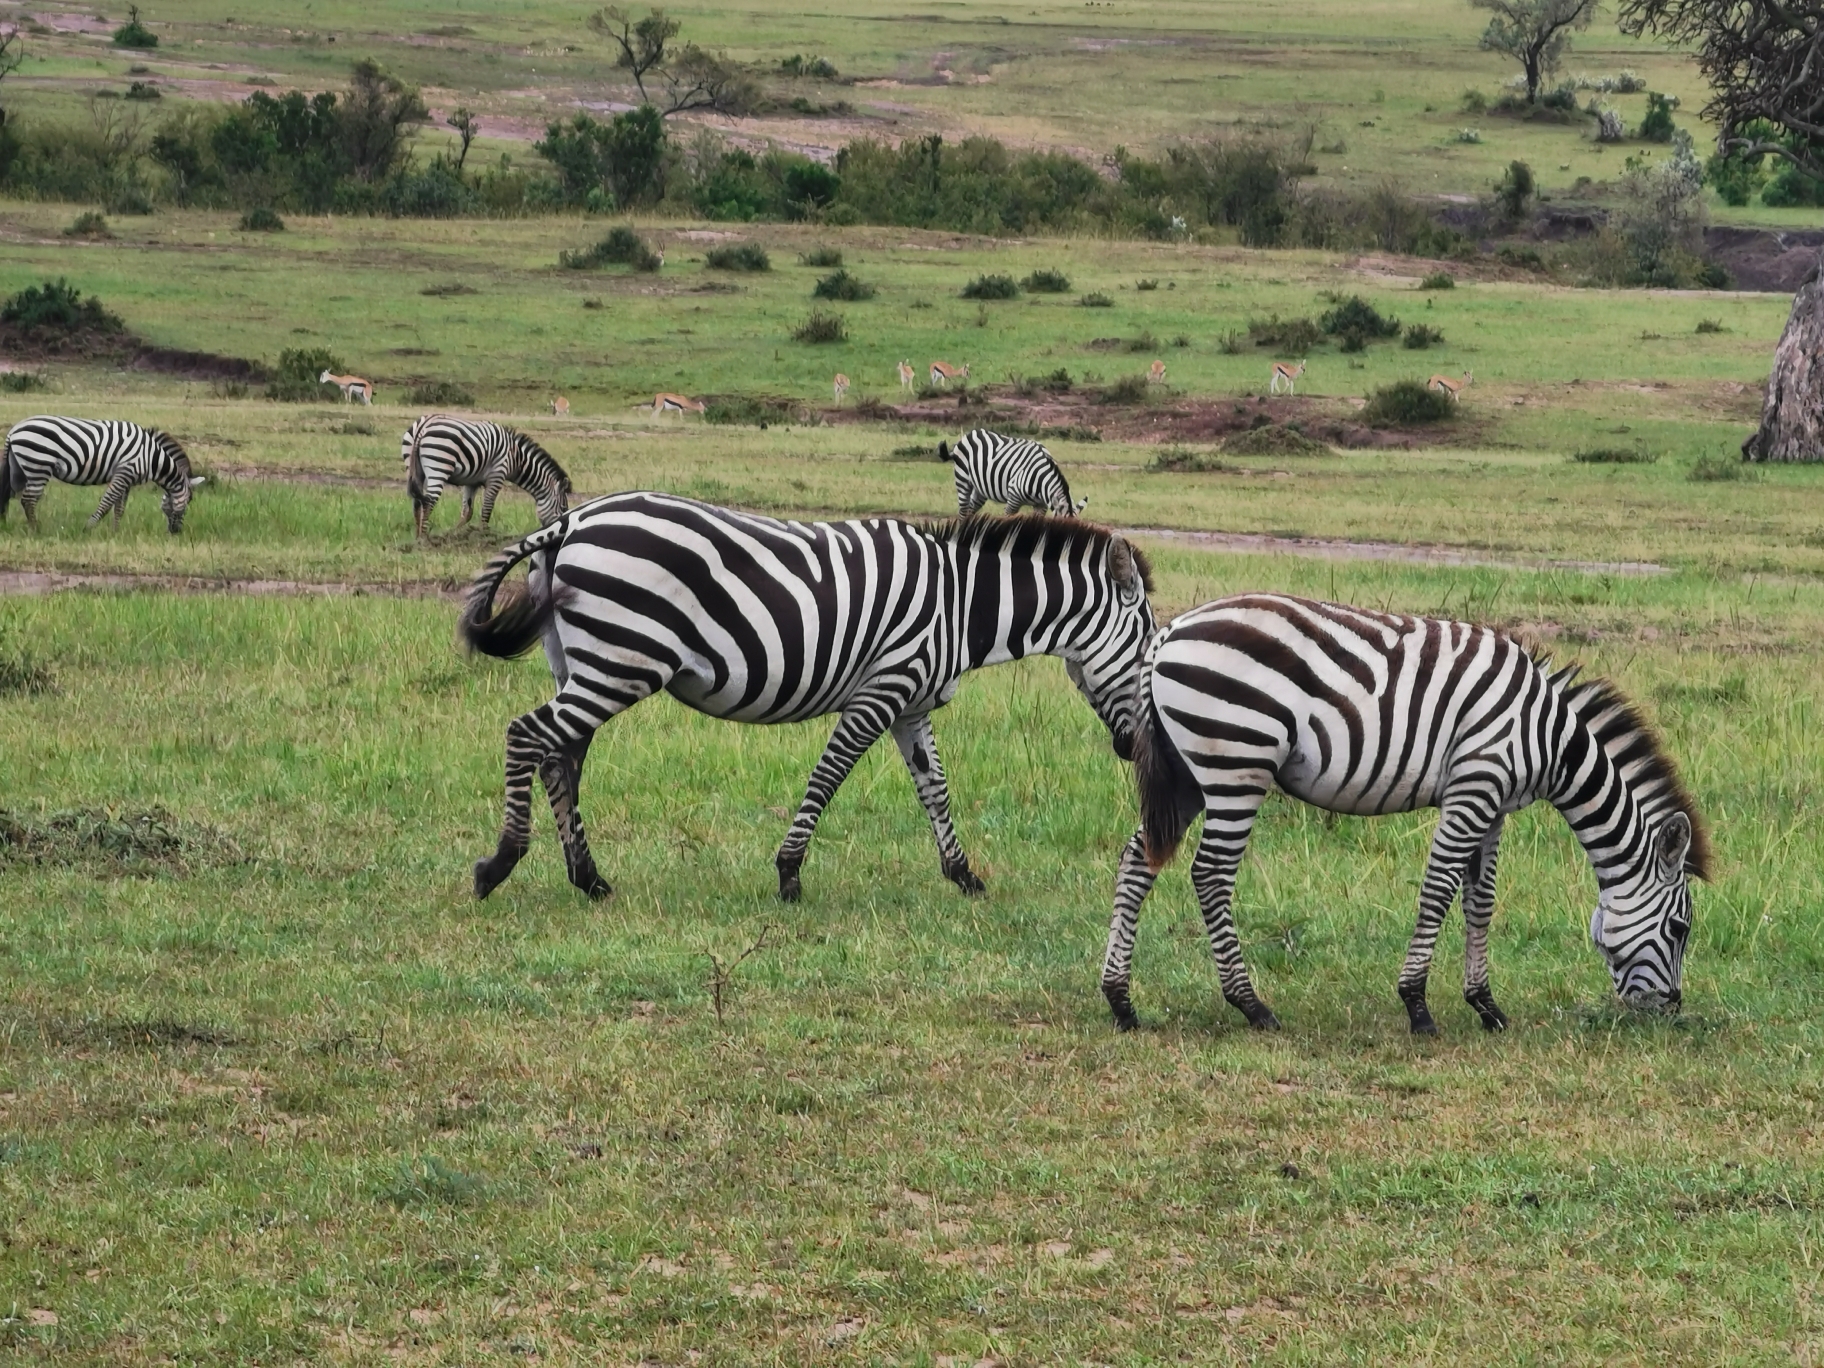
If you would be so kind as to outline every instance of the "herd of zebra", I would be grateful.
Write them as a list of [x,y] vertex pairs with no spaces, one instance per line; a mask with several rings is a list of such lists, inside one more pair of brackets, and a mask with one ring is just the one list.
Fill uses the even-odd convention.
[[[496,850],[474,865],[474,894],[485,899],[528,850],[533,775],[544,783],[573,884],[593,899],[608,895],[579,815],[581,767],[598,728],[660,690],[703,714],[755,724],[838,717],[775,859],[780,897],[795,901],[815,824],[855,763],[885,733],[893,735],[933,829],[941,872],[967,894],[983,891],[954,827],[931,715],[952,699],[966,671],[1038,654],[1055,655],[1134,771],[1141,822],[1120,856],[1101,984],[1118,1026],[1135,1027],[1130,971],[1141,904],[1193,822],[1204,819],[1190,873],[1225,997],[1256,1028],[1278,1026],[1248,977],[1232,912],[1234,884],[1259,807],[1273,787],[1330,812],[1371,815],[1439,808],[1413,934],[1396,984],[1414,1033],[1436,1032],[1425,994],[1432,952],[1449,906],[1461,894],[1465,927],[1465,999],[1491,1031],[1507,1024],[1489,986],[1487,940],[1504,818],[1541,799],[1555,805],[1585,849],[1600,888],[1589,931],[1621,998],[1634,1007],[1675,1009],[1693,912],[1689,879],[1708,877],[1708,841],[1694,804],[1652,730],[1615,686],[1551,666],[1500,629],[1253,592],[1220,599],[1156,625],[1148,559],[1122,535],[1080,519],[1065,476],[1042,445],[978,429],[937,450],[954,468],[959,517],[935,523],[876,517],[834,522],[781,521],[654,491],[608,495],[569,509],[571,480],[529,436],[491,423],[427,414],[404,435],[401,453],[419,532],[445,487],[462,489],[465,523],[480,489],[484,528],[501,487],[511,482],[535,498],[543,526],[497,553],[472,584],[458,627],[468,649],[504,659],[543,646],[556,693],[506,727],[505,817]],[[163,486],[168,526],[177,533],[196,477],[174,439],[124,423],[33,417],[8,431],[0,510],[18,493],[30,520],[48,479],[109,486],[91,526],[142,481]]]

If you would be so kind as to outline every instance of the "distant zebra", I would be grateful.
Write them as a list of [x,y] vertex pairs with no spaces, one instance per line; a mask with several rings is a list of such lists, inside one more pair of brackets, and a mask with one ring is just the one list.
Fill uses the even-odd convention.
[[1119,1026],[1136,1025],[1128,989],[1140,904],[1199,812],[1205,824],[1191,874],[1226,999],[1260,1029],[1279,1024],[1256,994],[1243,961],[1231,908],[1235,880],[1258,809],[1273,786],[1328,811],[1367,815],[1439,808],[1415,929],[1397,985],[1414,1033],[1435,1033],[1425,991],[1436,936],[1453,900],[1462,891],[1466,939],[1464,996],[1490,1031],[1507,1025],[1488,985],[1487,942],[1504,817],[1543,798],[1561,811],[1592,861],[1600,891],[1590,930],[1621,998],[1633,1006],[1676,1008],[1692,909],[1688,877],[1708,878],[1709,844],[1694,805],[1653,733],[1619,691],[1604,680],[1574,683],[1575,667],[1555,672],[1499,629],[1417,618],[1268,594],[1246,594],[1205,604],[1168,623],[1149,648],[1134,752],[1142,825],[1121,856],[1102,984]]
[[[506,730],[506,818],[497,851],[475,866],[475,894],[483,898],[509,874],[528,848],[532,775],[541,775],[557,819],[571,882],[594,898],[610,893],[588,850],[577,809],[580,770],[594,733],[610,718],[660,690],[707,715],[769,725],[840,714],[775,861],[782,899],[799,897],[801,865],[820,814],[862,753],[890,730],[932,824],[944,875],[968,893],[982,888],[951,825],[948,794],[929,714],[950,700],[964,671],[1040,653],[1056,655],[1112,736],[1117,755],[1129,755],[1142,650],[1153,629],[1149,569],[1142,554],[1104,528],[1049,517],[975,518],[921,525],[883,517],[832,523],[784,522],[662,494],[637,492],[596,499],[500,552],[475,581],[459,626],[468,647],[499,658],[518,655],[543,640],[559,688],[553,700],[513,720]],[[528,583],[496,595],[513,564],[531,557],[545,561]]]
[[513,483],[533,497],[542,523],[550,523],[566,510],[571,487],[568,475],[550,454],[526,434],[489,422],[430,413],[419,418],[402,437],[401,454],[407,477],[407,489],[413,503],[417,536],[427,536],[427,519],[447,484],[462,489],[462,513],[458,529],[470,522],[476,490],[482,489],[480,528],[487,530],[497,495],[504,484]]
[[939,444],[939,458],[953,461],[959,513],[969,517],[988,503],[1003,503],[1009,515],[1029,506],[1067,517],[1081,512],[1088,499],[1072,503],[1067,480],[1045,447],[1038,442],[1004,436],[985,429],[977,429],[963,436],[951,449]]
[[36,506],[51,479],[75,485],[107,485],[103,498],[86,525],[91,528],[112,509],[117,529],[132,488],[141,483],[154,483],[164,490],[161,507],[172,535],[180,533],[193,489],[204,483],[204,477],[192,475],[188,455],[171,435],[122,420],[98,421],[40,415],[18,422],[6,433],[3,470],[0,474],[0,521],[4,519],[11,496],[18,495],[29,527],[37,530]]

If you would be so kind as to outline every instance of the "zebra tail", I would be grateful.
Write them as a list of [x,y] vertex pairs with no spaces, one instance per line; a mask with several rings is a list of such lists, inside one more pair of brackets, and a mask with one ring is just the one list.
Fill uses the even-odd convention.
[[1155,874],[1172,861],[1197,810],[1195,784],[1169,738],[1162,731],[1152,694],[1149,670],[1142,684],[1143,695],[1136,726],[1132,752],[1141,818],[1141,828],[1148,865]]
[[556,604],[551,576],[543,576],[543,594],[535,593],[528,582],[511,584],[502,590],[502,583],[515,564],[559,542],[568,530],[568,518],[560,519],[500,551],[474,580],[458,625],[459,638],[467,650],[503,659],[521,656],[539,642],[551,620]]

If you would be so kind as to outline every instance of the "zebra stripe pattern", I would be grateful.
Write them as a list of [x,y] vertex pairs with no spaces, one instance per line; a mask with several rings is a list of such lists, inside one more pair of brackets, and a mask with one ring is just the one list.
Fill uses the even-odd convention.
[[148,482],[164,489],[161,507],[172,535],[180,533],[193,489],[205,480],[192,474],[187,453],[171,435],[124,420],[89,420],[39,415],[16,423],[6,434],[3,471],[0,475],[0,520],[4,519],[11,497],[19,497],[30,529],[37,530],[36,507],[49,481],[53,479],[73,485],[107,485],[102,500],[86,525],[91,528],[112,510],[117,530],[132,488]]
[[476,489],[482,489],[481,526],[486,531],[499,490],[509,482],[527,492],[536,503],[541,522],[549,523],[565,512],[571,488],[569,477],[547,450],[521,432],[486,421],[461,419],[441,413],[421,416],[403,436],[401,450],[419,538],[426,536],[428,517],[447,485],[462,489],[462,513],[458,529],[470,522]]
[[1191,875],[1226,999],[1259,1028],[1279,1024],[1254,990],[1241,955],[1231,908],[1235,881],[1258,809],[1272,786],[1330,812],[1370,815],[1437,807],[1440,811],[1398,990],[1415,1034],[1436,1032],[1425,994],[1432,953],[1444,916],[1461,888],[1466,940],[1464,996],[1491,1031],[1507,1024],[1489,989],[1486,945],[1504,817],[1543,798],[1561,811],[1591,860],[1601,892],[1590,930],[1621,998],[1632,1006],[1676,1008],[1692,911],[1689,876],[1708,877],[1709,846],[1694,805],[1646,722],[1606,681],[1573,682],[1574,668],[1556,673],[1499,630],[1457,622],[1409,617],[1267,594],[1220,599],[1184,614],[1161,631],[1149,648],[1134,754],[1143,822],[1121,857],[1102,985],[1119,1026],[1136,1025],[1128,990],[1140,904],[1198,813],[1205,820]]
[[952,448],[939,447],[939,458],[953,461],[959,514],[967,518],[989,503],[1002,503],[1010,516],[1029,506],[1064,517],[1080,513],[1088,499],[1072,503],[1068,482],[1047,449],[1039,442],[1006,437],[983,428],[965,434]]
[[[801,865],[819,816],[860,756],[885,732],[893,734],[933,828],[943,874],[968,893],[982,889],[951,824],[947,786],[929,715],[952,699],[963,672],[1041,652],[1058,656],[1125,758],[1132,746],[1142,650],[1155,627],[1147,597],[1150,573],[1142,554],[1103,528],[1042,516],[922,525],[886,518],[829,523],[784,522],[661,494],[639,492],[598,498],[502,551],[475,581],[459,628],[471,649],[502,657],[518,655],[542,639],[557,683],[556,697],[506,728],[506,817],[496,853],[475,865],[475,894],[483,898],[508,875],[528,848],[531,776],[540,774],[556,815],[571,881],[594,898],[609,894],[589,851],[577,809],[579,774],[593,735],[607,720],[660,690],[707,715],[763,725],[837,714],[839,719],[775,860],[782,899],[799,897]],[[513,564],[534,557],[529,584],[496,594]]]

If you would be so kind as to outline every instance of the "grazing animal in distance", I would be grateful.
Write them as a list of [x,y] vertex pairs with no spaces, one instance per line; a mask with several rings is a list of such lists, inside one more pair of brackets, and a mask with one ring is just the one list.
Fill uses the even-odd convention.
[[1473,383],[1473,372],[1466,370],[1460,380],[1453,380],[1441,374],[1434,374],[1428,382],[1428,389],[1448,395],[1453,402],[1460,403],[1461,391]]
[[566,397],[557,396],[552,399],[550,406],[554,416],[568,416],[570,412],[570,404]]
[[1149,384],[1163,384],[1166,376],[1166,367],[1162,360],[1155,359],[1149,368],[1147,378]]
[[990,502],[1001,502],[1010,516],[1029,506],[1061,516],[1080,515],[1088,498],[1072,503],[1068,482],[1048,450],[1036,441],[1007,437],[986,429],[976,429],[961,437],[951,449],[939,443],[939,457],[953,462],[959,514],[968,517]]
[[371,405],[374,388],[373,383],[361,377],[350,375],[337,375],[326,369],[319,376],[319,383],[334,384],[342,391],[344,402],[352,402],[358,399],[362,404]]
[[[947,786],[929,714],[950,701],[964,672],[1031,655],[1060,655],[1073,682],[1109,731],[1116,754],[1128,755],[1142,651],[1154,629],[1146,559],[1120,536],[1074,519],[977,517],[924,525],[881,516],[833,523],[787,522],[657,493],[634,492],[593,500],[500,552],[475,580],[458,629],[469,648],[496,657],[517,656],[542,641],[557,684],[554,699],[514,719],[506,728],[505,817],[497,850],[474,866],[475,893],[484,898],[509,874],[528,848],[532,776],[541,777],[557,820],[571,883],[594,899],[610,893],[587,847],[577,805],[580,773],[593,736],[606,721],[660,690],[706,715],[753,723],[787,723],[837,713],[839,718],[775,860],[781,899],[800,897],[800,870],[819,816],[859,758],[884,733],[892,733],[931,823],[943,874],[966,893],[983,889],[952,827]],[[543,556],[547,568],[501,594],[501,584],[517,561]]]
[[19,497],[29,529],[37,530],[36,507],[50,480],[76,485],[107,485],[102,500],[85,525],[91,528],[112,510],[117,530],[132,489],[142,483],[156,484],[164,490],[161,505],[170,534],[179,535],[193,490],[205,482],[205,477],[193,475],[187,453],[171,435],[124,420],[91,420],[37,415],[13,425],[7,432],[0,460],[0,521],[4,520],[11,497]]
[[910,391],[915,388],[916,374],[907,359],[902,359],[897,368],[900,385],[903,390]]
[[1277,395],[1280,385],[1284,381],[1288,393],[1295,393],[1294,383],[1305,371],[1307,362],[1301,359],[1295,367],[1289,363],[1277,362],[1273,363],[1270,391]]
[[1371,815],[1439,808],[1414,931],[1397,985],[1414,1034],[1436,1033],[1425,992],[1436,937],[1454,898],[1462,891],[1465,928],[1465,997],[1489,1031],[1507,1025],[1488,983],[1487,931],[1493,911],[1497,856],[1505,817],[1543,798],[1559,808],[1592,862],[1600,892],[1589,932],[1623,1001],[1635,1007],[1677,1007],[1692,910],[1689,877],[1708,878],[1708,840],[1694,804],[1653,732],[1615,686],[1603,680],[1575,683],[1576,667],[1556,671],[1500,629],[1257,593],[1208,602],[1169,623],[1150,646],[1135,751],[1142,824],[1121,855],[1102,983],[1118,1026],[1131,1029],[1130,966],[1141,903],[1197,815],[1205,820],[1191,875],[1226,999],[1260,1029],[1278,1026],[1249,979],[1231,912],[1235,882],[1260,805],[1273,787],[1329,812]]
[[694,412],[701,414],[706,412],[706,405],[701,401],[677,394],[667,393],[658,393],[654,398],[651,411],[656,414]]
[[833,385],[834,397],[836,404],[840,405],[850,385],[849,378],[844,374],[839,372],[834,377]]
[[970,367],[966,364],[958,368],[942,361],[933,361],[930,366],[929,375],[930,384],[934,387],[943,388],[953,379],[967,379]]
[[571,490],[570,478],[548,451],[522,432],[490,422],[429,413],[417,419],[402,437],[401,457],[406,469],[408,493],[412,499],[417,537],[426,538],[428,517],[447,485],[462,489],[462,512],[458,530],[470,523],[476,490],[482,490],[480,528],[487,530],[499,490],[510,482],[534,498],[541,522],[548,523],[565,512]]

